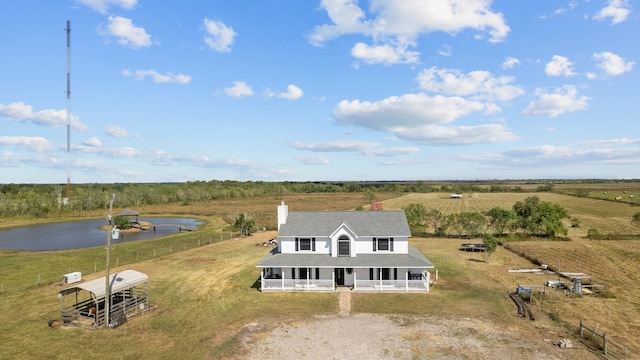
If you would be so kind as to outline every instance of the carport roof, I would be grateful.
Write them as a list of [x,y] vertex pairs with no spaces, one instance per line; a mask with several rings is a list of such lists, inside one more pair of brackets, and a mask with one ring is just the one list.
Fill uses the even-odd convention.
[[[148,282],[148,277],[146,274],[133,270],[126,270],[109,275],[109,281],[111,285],[111,294]],[[71,293],[77,292],[81,290],[85,290],[93,294],[96,299],[100,299],[105,297],[106,290],[105,277],[102,277],[97,279],[89,281],[70,287],[59,292],[61,296]]]

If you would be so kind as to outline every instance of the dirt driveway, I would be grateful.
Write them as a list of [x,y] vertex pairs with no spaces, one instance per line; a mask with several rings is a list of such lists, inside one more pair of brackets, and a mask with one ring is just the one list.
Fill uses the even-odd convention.
[[599,359],[573,338],[574,349],[561,349],[553,344],[563,338],[549,330],[547,339],[523,333],[521,329],[510,329],[483,319],[430,316],[350,314],[350,297],[348,293],[340,296],[340,314],[316,317],[307,321],[282,324],[248,324],[243,333],[241,350],[236,353],[239,359],[259,360],[270,359],[297,359],[318,360],[341,359],[543,359]]

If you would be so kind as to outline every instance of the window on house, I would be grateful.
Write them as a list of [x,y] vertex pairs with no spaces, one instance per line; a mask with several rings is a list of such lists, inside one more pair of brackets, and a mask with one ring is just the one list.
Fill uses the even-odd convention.
[[342,235],[338,240],[338,256],[350,256],[350,239],[346,236]]
[[300,268],[299,271],[299,279],[307,279],[308,277],[308,269],[306,268]]
[[393,240],[393,238],[373,238],[373,251],[394,251]]
[[296,238],[295,241],[295,251],[315,251],[315,238]]

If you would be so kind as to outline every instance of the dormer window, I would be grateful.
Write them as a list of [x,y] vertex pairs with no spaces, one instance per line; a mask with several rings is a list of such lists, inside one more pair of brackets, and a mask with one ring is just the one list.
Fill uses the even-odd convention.
[[348,236],[344,235],[343,235],[339,237],[338,242],[338,256],[351,256],[350,251],[350,240]]

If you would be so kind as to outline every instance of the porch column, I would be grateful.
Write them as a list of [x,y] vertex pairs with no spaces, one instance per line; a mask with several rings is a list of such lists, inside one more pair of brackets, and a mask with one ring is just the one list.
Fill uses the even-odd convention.
[[357,270],[356,272],[354,268],[353,276],[354,274],[354,279],[353,290],[356,291],[357,291],[357,285],[356,287],[357,281]]
[[284,291],[285,291],[285,271],[284,269],[286,268],[281,268],[281,290]]
[[425,272],[427,273],[426,280],[427,280],[426,283],[427,292],[429,292],[430,288],[430,273],[429,271]]
[[261,274],[260,279],[260,287],[263,292],[264,290],[264,273],[265,269],[262,269],[260,273]]
[[409,290],[409,282],[408,284],[409,278],[409,272],[408,269],[405,273],[405,291],[408,292]]
[[336,291],[335,282],[335,267],[332,271],[332,284],[334,287],[334,291]]
[[382,268],[379,268],[379,278],[380,292],[384,291],[383,290],[382,283]]
[[307,268],[307,277],[306,275],[307,279],[306,279],[307,281],[307,291],[310,291],[310,284],[311,272],[311,268]]

